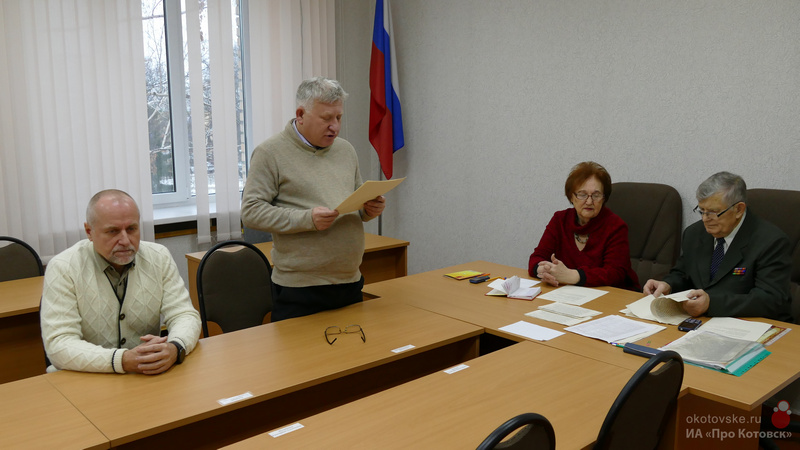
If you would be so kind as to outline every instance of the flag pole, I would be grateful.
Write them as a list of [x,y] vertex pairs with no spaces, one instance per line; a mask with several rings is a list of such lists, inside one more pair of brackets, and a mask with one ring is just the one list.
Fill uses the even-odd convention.
[[[378,234],[379,236],[383,236],[382,231],[382,224],[383,214],[381,214],[378,218]],[[382,168],[379,160],[379,181],[383,181],[383,177]]]

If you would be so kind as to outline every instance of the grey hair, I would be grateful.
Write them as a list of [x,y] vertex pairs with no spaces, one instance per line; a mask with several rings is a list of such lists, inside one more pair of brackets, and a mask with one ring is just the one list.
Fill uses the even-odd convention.
[[303,81],[298,88],[296,96],[296,104],[298,108],[302,108],[307,111],[311,110],[315,102],[330,104],[342,102],[347,98],[349,94],[345,92],[337,80],[321,77],[316,77]]
[[723,171],[713,175],[700,184],[696,192],[696,197],[698,202],[709,198],[721,192],[723,201],[729,206],[741,202],[746,203],[746,184],[742,177],[738,175]]
[[86,212],[86,222],[93,227],[97,217],[95,207],[99,200],[106,196],[118,199],[129,200],[136,208],[138,215],[139,211],[138,206],[135,200],[127,193],[121,190],[113,189],[108,189],[96,193],[90,200]]

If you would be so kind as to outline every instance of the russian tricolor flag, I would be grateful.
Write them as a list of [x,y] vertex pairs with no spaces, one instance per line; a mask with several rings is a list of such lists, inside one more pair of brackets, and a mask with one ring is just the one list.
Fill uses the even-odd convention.
[[382,170],[387,179],[391,179],[393,171],[393,153],[404,146],[404,140],[398,78],[396,69],[395,50],[389,5],[387,0],[376,0],[376,6],[370,66],[370,88],[371,92],[369,130],[369,139],[378,155]]

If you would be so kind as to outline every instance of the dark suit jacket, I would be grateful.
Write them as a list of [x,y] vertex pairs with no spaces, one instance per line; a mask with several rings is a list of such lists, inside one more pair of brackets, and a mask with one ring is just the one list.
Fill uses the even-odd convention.
[[682,253],[676,265],[664,279],[671,287],[673,293],[690,289],[704,289],[710,297],[710,304],[706,316],[762,317],[792,322],[790,310],[791,298],[790,291],[791,257],[789,241],[786,235],[774,225],[756,216],[748,210],[743,223],[726,252],[714,280],[710,280],[710,267],[715,238],[706,232],[702,220],[691,225],[683,232]]

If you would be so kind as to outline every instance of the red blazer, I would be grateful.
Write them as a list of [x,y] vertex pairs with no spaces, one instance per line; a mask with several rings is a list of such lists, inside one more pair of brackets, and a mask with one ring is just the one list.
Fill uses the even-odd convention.
[[[529,275],[535,277],[538,264],[543,261],[550,261],[552,253],[570,269],[577,269],[580,275],[579,285],[590,287],[595,286],[611,286],[638,291],[641,290],[637,276],[631,267],[627,225],[621,218],[604,206],[598,215],[583,226],[578,225],[576,210],[572,208],[556,212],[547,226],[539,244],[531,255],[529,261]],[[583,250],[578,250],[575,242],[574,233],[583,235],[588,234],[589,238]]]

